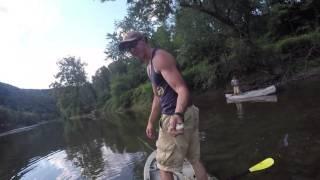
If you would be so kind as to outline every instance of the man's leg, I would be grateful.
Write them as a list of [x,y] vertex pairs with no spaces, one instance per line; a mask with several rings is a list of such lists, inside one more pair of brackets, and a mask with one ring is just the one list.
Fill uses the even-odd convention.
[[[188,160],[190,161],[195,172],[195,173],[197,180],[208,180],[208,176],[206,171],[204,167],[200,161],[200,147],[199,132],[198,128],[199,118],[199,110],[196,106],[192,106],[192,110],[190,113],[191,120],[189,121],[193,121],[194,125],[193,126],[195,129],[191,134],[189,147],[187,155]],[[186,112],[186,116],[187,114],[189,112]]]
[[193,161],[192,165],[195,172],[195,173],[197,180],[208,180],[208,176],[206,171],[204,167],[200,161],[198,160],[194,162]]
[[160,176],[161,180],[174,180],[173,175],[173,173],[172,172],[160,170]]
[[173,173],[171,172],[179,171],[182,166],[184,158],[183,154],[177,146],[176,142],[176,138],[172,136],[168,133],[169,123],[171,116],[167,115],[162,115],[160,122],[161,121],[162,122],[159,131],[159,135],[158,139],[156,143],[157,149],[156,158],[157,162],[157,166],[160,170],[160,179],[163,180],[174,180]]

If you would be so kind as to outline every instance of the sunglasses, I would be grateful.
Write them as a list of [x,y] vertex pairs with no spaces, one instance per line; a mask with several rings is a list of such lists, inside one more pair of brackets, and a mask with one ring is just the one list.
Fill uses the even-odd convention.
[[135,40],[127,43],[124,45],[123,49],[127,50],[127,51],[131,49],[136,47],[138,43],[142,38],[139,38]]

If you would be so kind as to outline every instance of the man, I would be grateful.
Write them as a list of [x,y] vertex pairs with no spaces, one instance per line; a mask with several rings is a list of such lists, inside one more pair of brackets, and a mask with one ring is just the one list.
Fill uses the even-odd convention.
[[198,132],[199,109],[191,103],[189,91],[177,67],[177,64],[173,56],[165,50],[153,48],[149,45],[146,37],[141,32],[128,32],[119,45],[119,49],[122,51],[129,51],[132,55],[140,60],[147,65],[147,72],[151,81],[154,94],[151,111],[146,130],[147,137],[154,139],[155,137],[154,124],[161,112],[159,137],[156,144],[157,148],[156,158],[158,166],[160,170],[160,175],[162,180],[173,180],[173,172],[177,171],[181,171],[184,158],[188,159],[194,168],[196,176],[198,180],[207,180],[207,174],[205,169],[200,162],[200,146]]
[[240,87],[239,81],[235,75],[232,77],[231,84],[232,88],[233,86],[233,94],[235,95],[239,95],[241,93],[240,89],[239,85]]

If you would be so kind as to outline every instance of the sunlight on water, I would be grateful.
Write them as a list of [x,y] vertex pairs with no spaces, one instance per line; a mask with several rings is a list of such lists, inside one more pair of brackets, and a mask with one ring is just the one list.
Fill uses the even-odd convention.
[[126,132],[130,132],[130,134],[126,134],[119,129],[120,125],[114,125],[104,121],[97,122],[77,121],[73,125],[58,122],[40,126],[20,133],[6,135],[0,138],[0,179],[25,179],[23,180],[45,179],[112,179],[116,180],[141,179],[142,175],[142,167],[147,154],[143,147],[137,139],[141,132],[139,128],[135,130],[127,131],[127,129],[122,129]]
[[[21,179],[49,179],[62,179],[60,180],[69,179],[81,179],[84,169],[77,165],[79,160],[73,159],[69,160],[66,151],[62,150],[51,153],[44,157],[38,157],[32,158],[26,168],[17,174],[17,177],[21,177]],[[132,176],[133,172],[134,165],[144,160],[146,154],[142,152],[132,153],[118,153],[114,152],[108,147],[104,145],[101,147],[103,159],[103,169],[95,169],[100,173],[95,176],[90,178],[103,179],[126,179]]]
[[72,162],[66,160],[67,154],[63,151],[56,151],[44,157],[40,158],[34,158],[30,160],[30,162],[27,167],[17,174],[22,179],[45,179],[49,177],[55,179],[75,179],[80,176],[79,170],[72,165]]
[[145,158],[146,157],[146,153],[141,152],[133,153],[121,153],[123,154],[111,152],[113,151],[112,150],[106,146],[103,146],[102,148],[104,163],[105,166],[103,171],[102,172],[99,176],[100,178],[105,179],[116,179],[120,178],[125,179],[129,177],[133,174],[134,174],[133,169],[134,165],[138,162],[142,162]]

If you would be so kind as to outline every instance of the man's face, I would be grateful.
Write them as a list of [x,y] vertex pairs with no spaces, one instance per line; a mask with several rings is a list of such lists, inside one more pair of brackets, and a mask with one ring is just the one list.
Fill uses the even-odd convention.
[[140,39],[129,43],[128,48],[128,52],[130,52],[132,56],[133,56],[141,60],[144,58],[144,43],[145,45],[144,41],[141,40],[143,39]]

